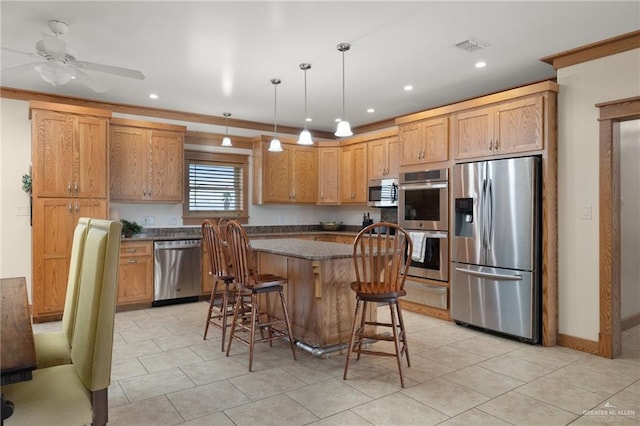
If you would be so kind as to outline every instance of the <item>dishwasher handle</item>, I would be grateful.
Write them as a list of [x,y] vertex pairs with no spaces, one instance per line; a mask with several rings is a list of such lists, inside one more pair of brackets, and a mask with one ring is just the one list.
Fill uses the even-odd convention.
[[201,247],[201,240],[179,240],[175,241],[154,242],[154,250],[178,250],[193,249],[197,249]]

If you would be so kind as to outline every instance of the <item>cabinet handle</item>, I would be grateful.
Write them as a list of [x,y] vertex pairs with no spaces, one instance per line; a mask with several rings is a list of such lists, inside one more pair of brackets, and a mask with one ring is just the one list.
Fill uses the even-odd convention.
[[75,204],[75,208],[76,214],[79,214],[79,204],[77,201]]
[[489,145],[489,150],[492,151],[493,149],[493,142],[490,138]]
[[132,264],[138,263],[137,262],[137,260],[133,259],[129,259],[128,258],[127,263]]
[[72,190],[71,183],[72,182],[68,182],[67,189],[69,194],[70,194]]
[[77,195],[79,191],[79,187],[78,182],[74,182],[74,190]]
[[129,253],[133,253],[137,252],[137,249],[134,249],[130,248],[125,250],[127,251],[125,252]]
[[498,149],[498,139],[496,137],[494,144],[494,148],[496,152]]
[[73,210],[71,202],[69,202],[67,208],[68,208],[68,212],[71,214],[72,212],[72,208]]

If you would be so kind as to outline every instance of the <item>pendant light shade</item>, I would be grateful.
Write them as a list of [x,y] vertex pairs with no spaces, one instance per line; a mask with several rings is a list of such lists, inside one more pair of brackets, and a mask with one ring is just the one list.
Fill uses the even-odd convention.
[[307,128],[307,121],[308,117],[307,110],[307,83],[306,76],[307,70],[311,69],[311,64],[303,63],[298,66],[304,71],[304,105],[305,123],[304,128],[301,132],[298,139],[297,143],[301,145],[312,145],[313,143],[310,132]]
[[344,56],[345,52],[350,49],[350,43],[339,43],[337,46],[338,51],[342,52],[342,114],[341,121],[338,122],[337,129],[334,134],[338,137],[347,137],[353,135],[350,125],[345,116],[345,63]]
[[272,79],[271,82],[274,86],[274,137],[271,141],[269,146],[268,151],[273,152],[282,152],[283,150],[277,134],[277,87],[282,81],[278,79]]
[[226,119],[226,126],[225,137],[223,138],[221,146],[229,147],[233,145],[232,144],[231,140],[228,135],[228,120],[231,115],[231,114],[226,112],[222,114]]

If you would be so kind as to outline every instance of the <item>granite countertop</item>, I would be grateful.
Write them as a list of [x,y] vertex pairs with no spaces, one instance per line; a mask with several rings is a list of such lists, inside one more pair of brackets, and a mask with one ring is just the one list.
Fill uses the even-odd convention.
[[[167,241],[172,240],[201,239],[202,237],[200,227],[195,228],[175,228],[173,233],[170,228],[163,229],[161,233],[154,230],[156,229],[151,229],[147,232],[136,234],[128,238],[122,237],[122,241]],[[274,238],[294,238],[301,235],[356,235],[358,231],[322,231],[314,230],[310,231],[298,230],[284,230],[278,229],[270,230],[265,227],[254,230],[247,228],[248,234],[252,241],[257,241],[254,239],[267,237]]]
[[255,251],[305,259],[312,260],[325,260],[345,258],[349,258],[353,256],[353,246],[346,244],[308,240],[293,238],[272,238],[268,239],[251,240],[251,246]]

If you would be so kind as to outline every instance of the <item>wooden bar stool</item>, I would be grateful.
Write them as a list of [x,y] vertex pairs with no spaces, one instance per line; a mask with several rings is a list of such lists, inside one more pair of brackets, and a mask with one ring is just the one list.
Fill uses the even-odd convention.
[[[203,340],[206,340],[208,331],[210,325],[219,326],[222,330],[222,334],[221,351],[224,351],[226,332],[227,328],[230,324],[227,319],[233,315],[233,302],[235,295],[235,290],[233,286],[234,277],[229,269],[229,265],[226,244],[223,237],[225,224],[219,222],[216,224],[206,219],[202,224],[202,229],[203,243],[207,250],[210,268],[209,274],[214,277],[214,284],[210,299]],[[216,301],[218,294],[218,284],[222,284],[221,298],[220,305],[216,307]]]
[[[271,345],[273,340],[280,338],[288,339],[290,344],[294,360],[296,359],[295,349],[289,316],[282,286],[288,282],[286,278],[268,274],[258,274],[254,259],[254,254],[247,235],[241,224],[236,221],[230,221],[226,228],[226,239],[232,267],[235,276],[237,292],[234,313],[226,355],[229,355],[232,343],[235,338],[249,346],[249,371],[252,371],[254,348],[256,342],[267,342]],[[269,293],[278,293],[281,304],[284,319],[276,317],[270,310]],[[239,318],[240,314],[243,309],[243,299],[247,295],[250,299],[250,322]],[[260,310],[258,295],[264,295],[266,302],[266,309]],[[249,332],[249,340],[237,333],[239,331]],[[260,338],[256,341],[256,328],[260,329]]]
[[[346,358],[343,379],[346,381],[351,354],[356,352],[358,361],[363,354],[396,357],[402,387],[404,388],[404,381],[402,371],[402,356],[406,354],[407,366],[410,367],[410,363],[406,333],[398,298],[406,295],[404,284],[410,261],[413,245],[408,233],[398,225],[384,222],[379,222],[370,225],[361,230],[354,240],[353,256],[357,281],[351,283],[351,288],[356,294],[356,304],[351,336]],[[389,305],[392,323],[383,323],[375,321],[366,321],[366,312],[368,303]],[[372,350],[363,345],[365,340],[394,341],[395,353]],[[377,327],[391,328],[392,335],[378,333]],[[362,304],[362,312],[359,311]]]

